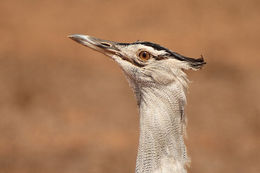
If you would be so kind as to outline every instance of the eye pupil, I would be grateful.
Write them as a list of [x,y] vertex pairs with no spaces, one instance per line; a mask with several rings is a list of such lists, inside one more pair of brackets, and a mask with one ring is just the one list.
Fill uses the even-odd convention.
[[148,61],[146,60],[150,59],[150,55],[151,56],[149,52],[143,51],[139,53],[139,56],[141,60]]

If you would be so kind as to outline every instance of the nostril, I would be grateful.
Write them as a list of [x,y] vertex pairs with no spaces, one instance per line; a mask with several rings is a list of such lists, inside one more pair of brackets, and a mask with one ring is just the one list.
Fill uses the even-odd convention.
[[103,42],[101,42],[102,45],[106,47],[111,47],[111,45],[107,43]]

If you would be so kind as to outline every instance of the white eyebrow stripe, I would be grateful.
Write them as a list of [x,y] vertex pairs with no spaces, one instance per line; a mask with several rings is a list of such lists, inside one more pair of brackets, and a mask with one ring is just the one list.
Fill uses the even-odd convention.
[[154,56],[162,55],[168,53],[164,50],[157,50],[152,47],[144,45],[138,44],[134,45],[129,46],[129,49],[134,50],[142,50],[146,51],[150,53]]

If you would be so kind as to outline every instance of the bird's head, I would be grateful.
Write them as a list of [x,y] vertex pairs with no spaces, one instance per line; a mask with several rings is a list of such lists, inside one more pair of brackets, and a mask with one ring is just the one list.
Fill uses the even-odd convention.
[[150,42],[145,42],[139,41],[131,43],[121,43],[99,39],[97,38],[85,35],[74,34],[69,36],[69,38],[85,46],[89,47],[106,55],[110,57],[118,63],[132,83],[139,84],[157,84],[166,85],[174,81],[178,80],[181,82],[185,83],[186,76],[182,69],[191,69],[196,70],[201,68],[205,63],[203,57],[196,59],[187,57],[179,54],[161,46]]

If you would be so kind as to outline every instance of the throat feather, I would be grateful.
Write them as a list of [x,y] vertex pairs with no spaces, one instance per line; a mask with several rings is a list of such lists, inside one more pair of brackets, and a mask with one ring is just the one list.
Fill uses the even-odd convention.
[[139,108],[140,114],[140,132],[138,154],[137,158],[136,173],[149,173],[160,170],[166,169],[168,167],[173,169],[175,167],[182,168],[183,172],[185,172],[185,165],[188,160],[186,152],[186,148],[184,142],[185,121],[184,120],[184,108],[186,101],[185,93],[183,87],[178,81],[167,86],[157,87],[144,87],[138,91],[142,93],[140,95],[140,104]]

